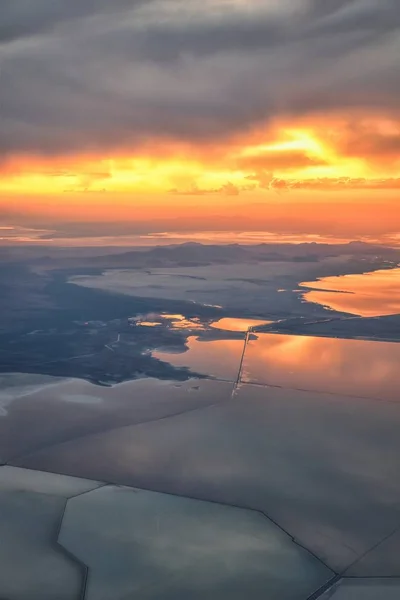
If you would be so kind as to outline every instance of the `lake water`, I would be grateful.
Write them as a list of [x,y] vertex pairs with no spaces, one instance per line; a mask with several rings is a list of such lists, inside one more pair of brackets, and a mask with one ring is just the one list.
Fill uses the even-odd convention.
[[[242,340],[238,339],[232,340],[207,340],[194,335],[187,338],[187,350],[179,353],[160,350],[153,352],[153,356],[176,367],[188,367],[191,371],[220,379],[235,381],[237,376],[244,346],[244,334]],[[239,318],[222,318],[210,324],[213,329],[224,331],[246,333],[249,328],[272,323],[273,322],[265,319]],[[191,328],[192,321],[188,321],[180,315],[170,315],[175,318],[174,327]]]
[[261,325],[267,325],[272,323],[273,321],[257,319],[237,318],[223,318],[211,324],[213,328],[226,331],[247,332],[250,327],[255,327]]
[[400,314],[400,268],[386,270],[380,270],[368,273],[347,275],[335,277],[328,277],[312,282],[303,282],[300,286],[312,289],[304,293],[304,299],[309,302],[320,304],[337,311],[350,313],[364,317],[371,317],[396,314]]
[[220,379],[232,381],[236,380],[243,351],[244,345],[244,340],[203,340],[196,336],[190,336],[187,341],[187,350],[181,353],[171,352],[166,352],[161,350],[155,351],[151,354],[156,358],[177,367],[188,367],[192,372]]
[[357,396],[400,402],[400,344],[392,342],[384,342],[291,335],[267,334],[256,334],[247,344],[243,363],[242,382],[263,384],[288,388]]
[[205,406],[230,397],[232,386],[223,382],[192,379],[186,382],[164,381],[153,379],[138,379],[110,387],[94,385],[84,380],[49,378],[40,382],[38,377],[9,374],[0,393],[0,462],[7,462],[11,458],[38,448],[64,441],[71,438],[92,434],[105,429],[117,428],[130,423],[140,423],[167,417],[187,410]]
[[[207,327],[207,323],[203,323],[199,317],[188,319],[180,314],[170,314],[162,313],[158,314],[145,315],[142,320],[141,318],[133,319],[139,326],[148,327],[153,327],[168,326],[174,329],[199,330],[205,330]],[[244,318],[234,318],[228,317],[219,319],[209,324],[211,328],[225,331],[246,333],[250,327],[254,327],[262,325],[267,325],[274,322],[266,319]]]

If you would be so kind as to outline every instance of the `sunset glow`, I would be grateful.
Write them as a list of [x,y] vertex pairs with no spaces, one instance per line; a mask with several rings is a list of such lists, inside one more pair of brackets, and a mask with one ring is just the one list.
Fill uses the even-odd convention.
[[[396,178],[399,161],[397,156],[383,164],[379,157],[368,156],[362,147],[352,149],[352,156],[331,140],[324,139],[325,131],[318,126],[307,129],[283,126],[276,131],[265,130],[265,134],[237,140],[216,140],[214,145],[182,147],[171,142],[153,152],[145,147],[130,151],[115,149],[112,155],[92,156],[85,155],[44,157],[18,155],[7,158],[2,165],[2,178],[0,182],[0,193],[8,194],[52,195],[85,192],[109,192],[115,194],[122,192],[136,192],[148,195],[161,194],[177,194],[196,195],[214,193],[233,195],[243,192],[251,192],[255,195],[278,189],[277,180],[286,183],[287,187],[314,185],[319,181],[322,189],[340,191],[347,187],[363,187],[373,187],[385,189],[400,187],[400,178]],[[265,137],[265,141],[254,143],[252,137]],[[382,135],[382,143],[391,137],[390,133]],[[378,121],[373,124],[375,130],[379,128]],[[347,135],[345,130],[338,137]],[[111,204],[119,199],[114,197]]]
[[[0,208],[5,226],[54,227],[55,222],[142,222],[141,229],[171,231],[236,230],[244,218],[249,231],[258,219],[258,228],[281,233],[326,233],[340,235],[394,234],[400,230],[400,217],[395,216],[400,185],[400,117],[393,87],[398,56],[398,35],[391,27],[391,4],[386,1],[364,15],[364,4],[358,0],[352,1],[354,12],[301,0],[295,11],[291,2],[208,0],[206,8],[196,0],[181,11],[174,0],[161,3],[156,0],[135,9],[116,8],[112,18],[83,12],[80,28],[73,29],[69,20],[62,26],[9,40],[4,46],[0,103],[3,117],[0,153]],[[371,31],[379,18],[385,19],[388,31],[364,41],[366,19],[371,19]],[[157,219],[156,227],[146,227],[143,222]],[[287,226],[280,211],[279,206],[286,207]],[[24,78],[19,63],[30,71]],[[292,228],[297,216],[300,227]],[[357,209],[360,223],[353,215]],[[17,90],[17,100],[10,94]]]

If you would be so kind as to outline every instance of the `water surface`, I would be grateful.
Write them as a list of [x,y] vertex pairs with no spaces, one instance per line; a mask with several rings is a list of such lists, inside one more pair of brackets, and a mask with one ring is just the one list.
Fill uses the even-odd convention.
[[[94,385],[86,381],[73,379],[61,381],[54,377],[54,384],[42,385],[38,388],[27,389],[15,385],[1,391],[6,395],[7,402],[0,411],[0,463],[42,447],[59,443],[66,440],[133,423],[140,423],[167,417],[181,412],[225,400],[230,397],[232,387],[230,383],[192,379],[185,382],[163,381],[148,378],[129,381],[110,387]],[[8,379],[17,383],[20,376]]]
[[309,302],[320,304],[337,311],[350,313],[364,317],[371,317],[396,314],[400,314],[400,268],[386,270],[381,270],[365,273],[322,278],[318,281],[301,283],[302,287],[312,288],[304,294],[304,299]]
[[90,567],[85,598],[89,600],[100,600],[138,598],[142,600],[199,600],[207,598],[222,600],[243,600],[246,596],[254,600],[291,600],[296,597],[306,598],[334,575],[322,563],[293,542],[291,538],[262,515],[253,511],[143,490],[109,486],[95,492],[79,496],[68,503],[59,541],[72,554]]
[[228,331],[247,332],[250,327],[255,327],[261,325],[267,325],[272,323],[273,321],[263,319],[243,318],[222,318],[212,323],[211,327],[221,330]]
[[188,349],[182,353],[170,352],[159,350],[152,353],[154,357],[170,364],[175,367],[187,367],[194,372],[225,380],[235,381],[237,376],[244,345],[244,340],[203,340],[196,336],[190,336],[187,341],[187,345]]
[[271,334],[257,334],[256,339],[252,339],[248,342],[243,362],[242,381],[266,384],[289,388],[326,392],[396,401],[400,401],[400,344],[393,342],[378,342],[359,340],[304,336]]
[[[154,420],[140,426],[128,426],[81,438],[31,454],[24,459],[22,466],[60,472],[67,474],[172,494],[250,508],[270,516],[302,545],[321,557],[335,571],[342,571],[373,548],[398,526],[400,521],[400,435],[400,403],[375,401],[336,395],[242,384],[228,401],[199,410],[192,410],[171,418]],[[149,538],[157,545],[157,525],[161,533],[171,525],[171,544],[181,540],[175,521],[163,502],[150,523]],[[147,518],[135,508],[132,516],[122,517],[122,532],[133,525],[134,533],[142,532]],[[109,527],[111,518],[119,519],[120,508],[115,505],[97,520]],[[400,546],[393,553],[393,575],[400,570]],[[370,565],[358,575],[371,576],[375,571]],[[206,532],[206,517],[197,513],[198,521]],[[232,386],[223,382],[209,381],[215,388]],[[203,594],[196,598],[221,598],[225,596]],[[77,543],[82,550],[82,530],[78,531]],[[239,523],[229,522],[228,530],[234,532]],[[104,557],[109,563],[114,554],[111,549]],[[282,550],[270,539],[277,556]],[[220,543],[225,535],[215,526]],[[296,591],[290,598],[307,598]],[[183,518],[183,506],[177,506],[177,511]],[[287,567],[286,574],[289,579],[294,573]],[[208,389],[211,401],[216,390]],[[189,533],[189,524],[183,524],[183,530]],[[266,599],[274,598],[273,594],[263,593]],[[260,526],[256,535],[263,535]],[[235,564],[231,573],[238,573]],[[269,568],[267,559],[263,571]],[[278,600],[285,598],[280,592]]]

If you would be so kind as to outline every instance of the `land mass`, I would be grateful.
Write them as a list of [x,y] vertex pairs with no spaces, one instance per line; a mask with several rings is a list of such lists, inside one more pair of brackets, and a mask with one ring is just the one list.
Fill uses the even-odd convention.
[[[328,309],[320,305],[304,301],[304,289],[298,289],[301,282],[323,277],[394,268],[400,261],[400,250],[356,242],[342,245],[316,244],[262,244],[254,246],[185,244],[134,250],[114,249],[108,254],[102,249],[79,252],[67,249],[33,248],[3,249],[0,253],[0,372],[21,372],[81,378],[105,385],[145,376],[182,380],[199,375],[184,367],[175,367],[154,357],[153,351],[160,348],[173,352],[186,352],[188,336],[194,333],[203,339],[244,339],[244,333],[217,330],[210,327],[214,321],[223,317],[262,318],[273,321],[268,329],[281,332],[397,340],[400,321],[396,315],[379,319],[363,319]],[[181,314],[190,324],[178,329],[162,319],[162,327],[138,327],[137,317],[149,315]]]

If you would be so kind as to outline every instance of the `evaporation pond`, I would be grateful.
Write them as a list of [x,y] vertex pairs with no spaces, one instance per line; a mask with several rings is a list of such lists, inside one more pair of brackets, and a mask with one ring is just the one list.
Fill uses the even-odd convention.
[[325,392],[395,401],[400,401],[400,344],[389,342],[379,342],[359,340],[304,336],[271,334],[254,334],[248,342],[243,362],[242,377],[243,382],[269,385],[295,389]]

